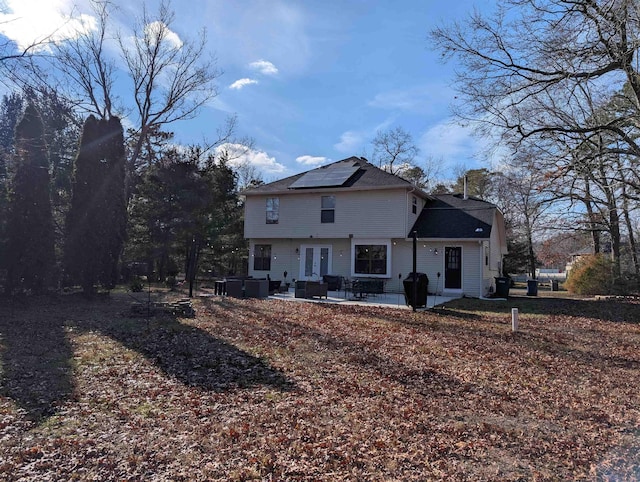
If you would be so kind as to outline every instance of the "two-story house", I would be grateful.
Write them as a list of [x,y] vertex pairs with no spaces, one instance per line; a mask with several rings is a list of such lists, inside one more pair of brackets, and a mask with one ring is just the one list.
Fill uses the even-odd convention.
[[500,276],[502,257],[506,252],[503,216],[494,205],[475,199],[452,195],[430,196],[402,178],[379,169],[362,158],[352,157],[277,181],[245,190],[245,236],[250,242],[249,275],[283,280],[285,270],[288,279],[319,279],[326,274],[340,275],[349,278],[378,278],[385,281],[385,291],[402,291],[402,280],[413,270],[413,231],[417,232],[417,270],[428,275],[430,292],[485,296],[492,290],[494,276]]

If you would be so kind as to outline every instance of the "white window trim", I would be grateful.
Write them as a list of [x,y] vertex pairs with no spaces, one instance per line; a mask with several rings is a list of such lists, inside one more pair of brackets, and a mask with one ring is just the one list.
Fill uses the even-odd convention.
[[[280,200],[278,196],[271,196],[266,198],[265,203],[265,218],[266,224],[279,224],[280,212],[280,205],[279,200]],[[269,210],[268,205],[270,199],[275,199],[277,202],[277,209],[273,209]],[[269,222],[269,213],[276,213],[275,219],[271,222]],[[273,202],[272,205],[273,207]]]
[[[351,252],[350,273],[351,277],[370,278],[382,278],[386,279],[391,278],[392,254],[392,243],[390,239],[360,239],[352,238],[351,243]],[[355,254],[356,245],[386,245],[387,249],[387,253],[386,274],[373,274],[355,273],[355,269],[356,253]]]

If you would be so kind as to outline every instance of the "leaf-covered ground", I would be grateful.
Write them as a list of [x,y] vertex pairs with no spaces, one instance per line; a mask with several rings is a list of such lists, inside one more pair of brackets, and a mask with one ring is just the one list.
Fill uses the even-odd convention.
[[[90,302],[72,297],[23,300],[0,304],[1,364],[0,419],[0,480],[324,480],[637,480],[640,474],[640,305],[635,301],[593,301],[514,298],[506,302],[458,301],[436,311],[421,313],[388,308],[213,298],[196,301],[196,319],[159,318],[149,320],[129,317],[127,294]],[[520,306],[520,332],[512,334],[510,308]]]

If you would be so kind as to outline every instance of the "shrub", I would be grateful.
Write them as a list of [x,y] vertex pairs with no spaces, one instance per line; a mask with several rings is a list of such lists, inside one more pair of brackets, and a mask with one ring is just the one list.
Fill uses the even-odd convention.
[[567,290],[572,293],[584,295],[607,294],[612,294],[614,290],[613,264],[608,256],[601,254],[591,255],[581,257],[572,267],[567,280],[564,285]]
[[144,289],[144,285],[142,279],[138,276],[134,276],[131,281],[129,286],[131,291],[134,292],[140,292]]

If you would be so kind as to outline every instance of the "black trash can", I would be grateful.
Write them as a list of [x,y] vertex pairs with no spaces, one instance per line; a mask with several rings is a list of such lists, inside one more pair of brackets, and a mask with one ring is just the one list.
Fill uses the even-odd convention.
[[537,296],[538,292],[538,281],[535,279],[530,279],[532,280],[527,280],[527,296]]
[[416,275],[416,279],[417,287],[415,305],[413,298],[414,293],[413,278],[413,273],[410,273],[403,281],[405,301],[408,306],[416,307],[425,307],[427,298],[428,276],[424,273],[417,272]]
[[509,294],[510,284],[510,279],[507,277],[495,277],[496,287],[495,296],[499,298],[508,298]]
[[552,280],[551,283],[551,291],[558,291],[559,289],[559,284],[558,280]]

